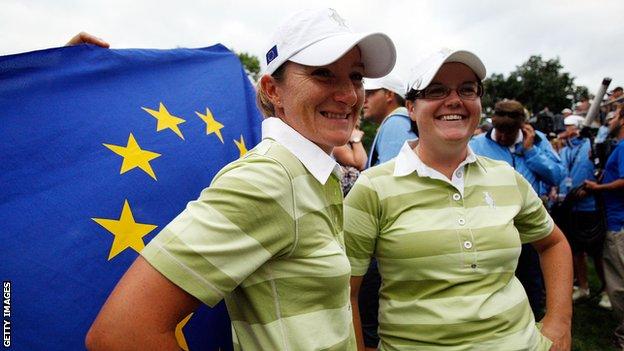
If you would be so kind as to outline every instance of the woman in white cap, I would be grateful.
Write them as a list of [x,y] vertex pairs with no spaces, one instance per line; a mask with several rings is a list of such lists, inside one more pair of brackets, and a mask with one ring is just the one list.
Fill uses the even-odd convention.
[[266,118],[262,124],[263,141],[243,158],[228,165],[215,177],[211,185],[157,236],[148,245],[121,280],[103,307],[87,337],[87,347],[94,349],[177,349],[174,331],[177,323],[202,303],[213,306],[224,298],[233,324],[235,349],[252,350],[355,350],[355,344],[349,299],[350,266],[344,250],[342,226],[342,197],[336,163],[331,156],[332,148],[348,142],[365,97],[361,78],[383,76],[392,70],[395,60],[394,44],[386,35],[378,33],[354,33],[333,9],[302,11],[287,19],[278,29],[267,49],[265,70],[258,87],[258,101]]
[[[560,230],[555,226],[538,197],[526,180],[505,163],[477,156],[467,146],[481,115],[482,80],[486,75],[485,67],[477,56],[469,52],[444,49],[431,56],[415,68],[409,83],[406,99],[410,116],[418,125],[420,139],[416,142],[406,142],[395,160],[364,171],[345,200],[345,240],[352,269],[352,306],[357,306],[358,289],[371,257],[376,256],[382,280],[380,293],[379,322],[380,350],[570,350],[570,342],[572,269],[570,249]],[[547,291],[547,311],[541,326],[536,325],[525,291],[514,275],[522,244],[526,242],[533,243],[540,255]],[[357,311],[354,307],[356,335],[358,331]]]

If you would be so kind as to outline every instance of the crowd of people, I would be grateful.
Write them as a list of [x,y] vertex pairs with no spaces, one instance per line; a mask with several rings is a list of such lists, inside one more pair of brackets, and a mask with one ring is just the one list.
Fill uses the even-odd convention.
[[[571,350],[572,297],[589,296],[583,265],[586,253],[603,269],[607,296],[620,321],[615,337],[624,350],[623,297],[624,253],[624,118],[621,105],[606,112],[598,136],[588,133],[581,113],[563,118],[564,129],[549,131],[531,123],[521,102],[499,98],[492,115],[484,119],[481,104],[486,67],[476,54],[463,50],[440,49],[416,64],[406,78],[391,73],[397,56],[392,40],[383,33],[354,33],[334,9],[304,10],[283,21],[267,46],[265,70],[257,85],[257,103],[265,118],[262,124],[263,141],[242,158],[223,168],[207,189],[150,242],[113,291],[86,337],[90,349],[175,348],[175,324],[202,303],[212,306],[224,298],[232,321],[235,348],[246,350]],[[357,127],[360,116],[379,125],[370,150],[362,145],[363,132]],[[596,144],[610,145],[616,140],[600,174],[595,173]],[[80,34],[70,43],[95,42],[86,34]],[[618,101],[621,88],[615,88],[610,98]],[[573,263],[578,287],[573,291]],[[594,241],[595,231],[603,233]]]

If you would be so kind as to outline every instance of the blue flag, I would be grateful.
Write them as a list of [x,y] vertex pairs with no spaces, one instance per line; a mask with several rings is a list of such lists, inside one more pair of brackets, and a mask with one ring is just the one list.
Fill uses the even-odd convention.
[[[0,221],[1,225],[0,276],[3,281],[4,344],[16,350],[83,350],[86,332],[112,289],[142,248],[171,220],[206,187],[219,169],[240,156],[259,141],[261,117],[255,105],[255,93],[237,57],[221,45],[200,49],[150,50],[112,50],[83,45],[0,57]],[[211,309],[204,306],[181,322],[175,334],[181,347],[188,350],[231,350],[230,325],[223,304]]]

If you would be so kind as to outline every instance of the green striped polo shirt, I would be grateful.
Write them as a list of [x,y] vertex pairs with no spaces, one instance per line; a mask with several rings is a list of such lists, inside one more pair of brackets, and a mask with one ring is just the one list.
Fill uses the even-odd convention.
[[350,266],[344,250],[342,196],[338,178],[333,173],[324,185],[313,177],[299,159],[278,142],[265,138],[261,143],[242,158],[228,165],[217,174],[209,187],[203,190],[198,200],[190,202],[184,211],[162,230],[141,253],[154,267],[174,283],[209,306],[213,306],[224,298],[232,321],[235,350],[355,350],[355,345],[349,296]]
[[522,243],[532,242],[548,236],[554,225],[537,195],[525,179],[506,163],[481,157],[463,167],[463,194],[449,182],[419,175],[417,171],[401,176],[394,175],[395,165],[403,161],[400,156],[394,160],[363,172],[345,201],[345,241],[354,276],[365,275],[371,256],[377,257],[382,283],[380,290],[379,329],[381,350],[547,350],[551,342],[539,333],[523,287],[514,275]]

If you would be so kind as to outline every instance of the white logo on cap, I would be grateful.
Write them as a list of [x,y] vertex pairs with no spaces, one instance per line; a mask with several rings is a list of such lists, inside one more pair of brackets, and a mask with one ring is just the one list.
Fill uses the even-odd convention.
[[343,27],[348,27],[346,26],[346,22],[334,9],[330,9],[330,10],[331,13],[329,17],[333,20],[339,25]]
[[417,78],[414,84],[414,87],[418,88],[415,90],[422,90],[420,86],[422,82],[422,78],[418,78],[418,80]]

